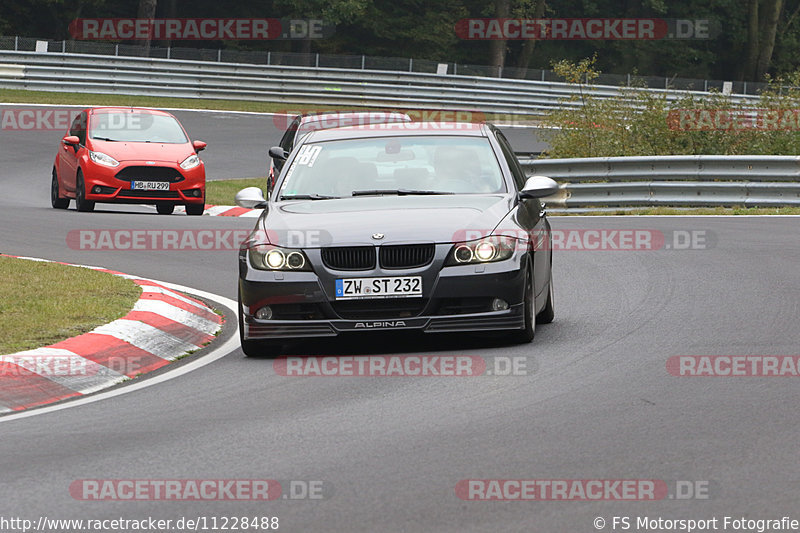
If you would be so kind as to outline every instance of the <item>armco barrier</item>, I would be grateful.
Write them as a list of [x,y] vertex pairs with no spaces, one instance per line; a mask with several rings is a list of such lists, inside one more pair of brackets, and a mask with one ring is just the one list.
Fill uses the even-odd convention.
[[559,193],[545,199],[547,204],[559,208],[625,207],[646,206],[800,206],[800,156],[725,156],[703,155],[698,156],[611,157],[605,158],[543,159],[524,159],[522,163],[527,175],[546,175],[560,182],[561,186]]
[[[579,91],[578,87],[565,83],[409,72],[330,68],[296,67],[84,54],[0,50],[0,70],[8,68],[13,75],[0,77],[0,87],[37,90],[221,99],[241,99],[321,106],[327,105],[398,107],[460,110],[529,115],[540,115],[556,106],[578,106],[577,102],[565,100]],[[622,95],[623,87],[592,85],[590,91],[596,97],[613,97]],[[665,95],[668,100],[674,100],[691,92],[658,89],[624,88],[629,92],[644,91]],[[733,95],[733,103],[756,103],[757,97],[750,95]],[[709,93],[692,92],[700,98]]]

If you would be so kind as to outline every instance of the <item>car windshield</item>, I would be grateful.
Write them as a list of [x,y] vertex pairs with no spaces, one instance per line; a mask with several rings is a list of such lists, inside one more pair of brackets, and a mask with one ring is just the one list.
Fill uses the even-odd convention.
[[122,142],[151,142],[156,143],[179,144],[188,142],[186,135],[177,120],[170,116],[147,113],[121,112],[113,112],[111,113],[96,113],[91,118],[89,135],[91,139]]
[[389,194],[457,194],[506,192],[506,188],[498,161],[487,138],[460,136],[399,136],[329,141],[302,145],[292,163],[281,186],[280,198],[311,197],[322,199]]

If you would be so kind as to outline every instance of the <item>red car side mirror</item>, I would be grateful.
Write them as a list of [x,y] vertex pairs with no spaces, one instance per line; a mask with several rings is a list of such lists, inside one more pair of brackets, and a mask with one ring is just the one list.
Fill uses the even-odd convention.
[[80,144],[80,140],[79,137],[75,136],[66,136],[62,138],[62,143],[66,145],[71,145],[76,146]]
[[196,152],[199,152],[203,150],[207,147],[207,143],[202,141],[197,140],[192,142],[192,145]]

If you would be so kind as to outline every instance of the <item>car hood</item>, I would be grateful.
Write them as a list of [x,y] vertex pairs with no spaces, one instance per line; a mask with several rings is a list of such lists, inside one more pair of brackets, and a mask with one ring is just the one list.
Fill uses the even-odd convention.
[[[352,245],[424,242],[449,243],[473,238],[490,233],[513,207],[513,196],[506,194],[486,195],[386,196],[307,201],[287,201],[269,204],[259,220],[260,229],[265,231],[271,243],[282,246],[311,248],[332,245]],[[373,239],[374,234],[384,234],[382,239]]]
[[121,162],[128,161],[150,161],[180,163],[195,152],[190,143],[175,144],[167,143],[120,142],[103,141],[91,139],[91,150],[102,152]]

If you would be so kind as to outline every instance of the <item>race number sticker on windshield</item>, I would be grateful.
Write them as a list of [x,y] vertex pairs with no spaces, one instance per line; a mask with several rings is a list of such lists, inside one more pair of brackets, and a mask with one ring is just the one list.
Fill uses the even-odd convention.
[[317,158],[322,151],[322,147],[318,145],[304,145],[301,149],[296,159],[296,163],[300,165],[304,165],[312,168]]

